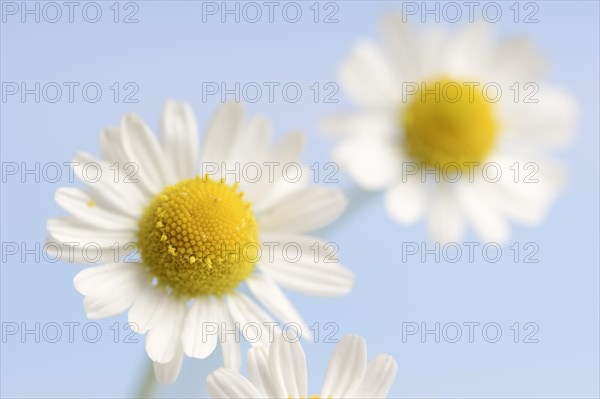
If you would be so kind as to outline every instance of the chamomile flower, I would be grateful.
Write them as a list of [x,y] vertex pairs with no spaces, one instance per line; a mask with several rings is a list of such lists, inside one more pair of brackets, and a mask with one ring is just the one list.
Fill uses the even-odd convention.
[[[84,295],[84,307],[88,317],[94,319],[109,317],[128,311],[128,319],[140,333],[146,334],[145,350],[154,363],[155,375],[160,382],[171,383],[177,378],[184,354],[201,359],[210,355],[220,340],[226,368],[238,368],[241,361],[240,346],[233,331],[251,323],[266,330],[272,321],[267,311],[282,321],[297,323],[305,337],[311,332],[279,286],[310,295],[334,296],[348,293],[353,285],[353,274],[340,264],[323,260],[334,258],[323,241],[306,234],[334,222],[347,206],[345,196],[335,188],[305,184],[307,179],[287,177],[280,169],[287,164],[298,165],[303,146],[303,135],[297,132],[286,135],[275,145],[271,145],[271,125],[263,116],[245,123],[242,105],[233,103],[225,104],[215,114],[205,135],[204,145],[200,147],[195,119],[189,105],[168,101],[163,113],[159,140],[138,116],[128,114],[123,116],[120,127],[104,129],[100,138],[102,159],[86,153],[77,154],[74,163],[75,174],[85,184],[85,188],[62,188],[55,193],[58,204],[72,215],[48,220],[49,240],[59,243],[61,249],[86,247],[86,251],[58,251],[66,261],[88,263],[97,262],[103,265],[82,270],[74,279],[75,288]],[[254,167],[243,176],[236,172],[247,165]],[[287,246],[294,246],[289,256],[283,249]],[[257,169],[264,164],[270,165],[270,171]],[[125,255],[116,251],[123,248],[130,251]],[[241,292],[244,285],[251,295]]]
[[308,395],[307,369],[305,355],[300,343],[287,340],[279,333],[271,345],[252,348],[248,354],[248,379],[233,370],[222,368],[217,370],[208,377],[208,389],[212,398],[311,398],[315,399],[338,398],[385,398],[394,381],[398,365],[390,355],[379,354],[367,364],[367,350],[365,341],[362,337],[350,335],[343,337],[338,344],[330,360],[320,395]]
[[529,41],[519,37],[496,43],[491,36],[489,24],[473,23],[452,33],[437,29],[419,35],[403,22],[400,15],[387,14],[383,22],[383,46],[366,39],[359,42],[341,66],[339,76],[341,86],[359,107],[356,112],[326,119],[324,129],[341,134],[333,157],[363,189],[386,190],[385,201],[388,214],[399,223],[412,224],[424,218],[434,239],[443,242],[460,240],[469,222],[481,238],[487,241],[503,242],[510,236],[509,219],[530,225],[540,223],[564,182],[563,168],[544,154],[545,150],[564,146],[574,134],[578,111],[575,101],[562,90],[540,82],[543,62]]

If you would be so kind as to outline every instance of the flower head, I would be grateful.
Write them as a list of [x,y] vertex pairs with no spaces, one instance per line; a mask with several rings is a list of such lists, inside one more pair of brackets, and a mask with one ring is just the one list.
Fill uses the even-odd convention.
[[362,337],[350,335],[342,337],[331,358],[320,394],[308,395],[308,388],[306,360],[304,352],[299,342],[286,340],[283,334],[278,334],[270,347],[263,346],[250,349],[248,356],[248,379],[237,372],[223,368],[216,371],[208,377],[208,389],[213,398],[330,398],[385,398],[394,381],[398,365],[390,355],[380,354],[368,363],[366,342]]
[[360,108],[351,114],[326,119],[324,129],[342,134],[334,152],[334,158],[363,189],[386,190],[386,207],[389,215],[399,223],[410,224],[425,218],[434,240],[444,242],[460,240],[468,221],[485,241],[504,242],[509,236],[508,219],[532,225],[540,222],[562,186],[564,175],[561,167],[544,155],[543,149],[564,146],[574,134],[578,111],[575,101],[564,91],[539,81],[544,63],[528,40],[517,38],[497,43],[491,37],[488,23],[471,23],[451,35],[438,28],[419,35],[397,14],[387,14],[383,22],[383,46],[368,40],[360,41],[340,67],[340,84]]
[[[159,141],[139,117],[130,114],[123,116],[120,127],[104,129],[101,136],[102,159],[83,152],[75,158],[75,174],[86,185],[85,189],[65,188],[57,190],[56,200],[71,216],[50,219],[48,223],[49,239],[64,248],[96,248],[101,255],[92,259],[79,251],[60,251],[63,259],[72,262],[102,264],[82,271],[74,279],[75,288],[84,295],[84,307],[89,318],[105,318],[127,311],[129,320],[138,332],[146,334],[146,351],[154,363],[157,378],[162,382],[172,382],[177,378],[184,354],[201,359],[210,355],[220,339],[226,367],[238,368],[241,361],[239,343],[230,331],[243,330],[244,324],[253,323],[263,330],[265,341],[272,318],[267,311],[284,322],[296,322],[306,338],[310,331],[279,285],[311,295],[332,296],[349,293],[353,283],[353,274],[339,263],[327,263],[333,256],[323,241],[305,234],[332,223],[343,211],[347,203],[344,195],[335,188],[308,185],[305,179],[288,178],[282,172],[272,173],[273,167],[299,164],[304,135],[296,132],[284,136],[276,146],[271,145],[271,128],[267,119],[259,117],[245,124],[242,106],[233,102],[220,108],[209,125],[202,149],[198,144],[198,134],[193,113],[188,105],[169,101],[165,107]],[[247,165],[272,168],[248,176],[234,173]],[[301,255],[287,256],[286,246],[293,246]],[[240,291],[245,285],[254,298]]]

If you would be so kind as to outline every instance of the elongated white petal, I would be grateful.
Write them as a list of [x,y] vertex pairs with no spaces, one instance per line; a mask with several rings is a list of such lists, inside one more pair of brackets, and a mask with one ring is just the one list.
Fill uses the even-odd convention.
[[334,160],[340,164],[353,178],[362,188],[369,190],[378,190],[389,186],[398,179],[401,168],[401,161],[399,150],[392,143],[381,140],[377,140],[370,137],[354,137],[341,141],[336,147],[333,154]]
[[[233,319],[238,322],[245,337],[252,345],[268,344],[270,332],[269,323],[273,322],[272,318],[251,299],[239,292],[235,292],[227,297],[227,303]],[[280,333],[279,328],[275,328],[275,334]]]
[[363,136],[368,132],[369,137],[373,139],[380,139],[386,141],[392,140],[396,137],[398,130],[398,123],[396,113],[399,111],[396,104],[390,104],[387,108],[382,108],[362,110],[331,116],[324,119],[320,122],[320,126],[323,131],[332,135],[346,136],[348,139]]
[[379,354],[368,364],[367,369],[363,378],[356,390],[349,395],[349,397],[358,398],[385,398],[387,395],[394,381],[397,370],[397,365],[394,359],[390,356],[386,354]]
[[147,194],[143,193],[135,181],[140,177],[134,176],[134,182],[131,182],[122,176],[116,176],[109,163],[103,161],[85,152],[79,152],[73,160],[73,169],[74,175],[88,187],[97,203],[108,208],[113,208],[119,210],[122,214],[129,215],[137,219],[141,214],[150,199]]
[[221,398],[225,399],[234,398],[246,399],[261,398],[266,397],[254,387],[252,383],[235,371],[225,368],[221,368],[209,375],[207,379],[208,389],[212,398]]
[[411,29],[410,24],[403,21],[403,16],[399,13],[386,13],[383,18],[381,26],[384,42],[393,60],[393,64],[397,72],[400,81],[415,82],[420,76],[420,72],[424,69],[422,52],[424,44],[423,42],[413,29]]
[[279,397],[289,397],[296,398],[307,397],[307,374],[305,354],[299,342],[289,342],[281,335],[277,335],[269,350],[269,362],[270,374],[278,391]]
[[301,233],[309,232],[325,226],[331,223],[341,215],[347,206],[347,200],[344,194],[340,190],[333,188],[316,186],[303,189],[287,196],[258,217],[259,219],[259,224],[264,231],[277,231]]
[[152,360],[159,363],[165,363],[173,360],[181,348],[181,335],[183,319],[185,314],[186,306],[185,302],[167,295],[165,295],[161,304],[154,315],[152,321],[152,325],[146,336],[146,351]]
[[175,182],[174,173],[171,165],[167,162],[166,155],[148,126],[136,114],[127,114],[122,117],[121,124],[121,143],[128,159],[139,166],[139,184],[150,194],[155,195],[162,191],[164,186]]
[[74,286],[81,294],[85,295],[84,306],[88,318],[97,319],[116,315],[125,311],[131,306],[142,291],[149,283],[149,278],[139,264],[116,263],[85,269],[76,275],[74,279]]
[[128,321],[133,324],[136,331],[142,334],[144,334],[156,325],[161,320],[155,316],[160,316],[169,299],[167,294],[163,291],[154,286],[150,286],[141,292],[128,314]]
[[237,103],[230,102],[223,105],[216,111],[211,120],[207,129],[202,150],[201,162],[216,162],[220,168],[221,163],[226,162],[233,144],[235,143],[242,128],[241,126],[244,115],[243,107]]
[[[228,152],[227,157],[224,161],[230,164],[236,163],[240,163],[240,169],[242,169],[250,162],[256,162],[260,164],[264,162],[269,150],[273,127],[271,121],[265,116],[260,115],[255,117],[240,127],[240,131],[235,141],[230,142],[230,148]],[[242,184],[245,179],[241,179],[238,183]]]
[[219,298],[217,302],[218,307],[217,316],[219,319],[219,333],[224,362],[224,366],[238,372],[241,366],[241,358],[240,335],[238,327],[233,319],[227,306],[223,299]]
[[301,262],[290,263],[282,259],[278,262],[274,263],[261,263],[260,266],[262,271],[272,277],[276,282],[289,289],[309,295],[320,296],[335,296],[344,295],[350,292],[354,283],[354,276],[352,272],[338,263],[316,263],[309,260]]
[[112,164],[116,162],[120,164],[119,166],[124,167],[124,164],[130,161],[127,156],[121,144],[121,130],[117,127],[110,127],[102,129],[100,136],[100,147],[103,159]]
[[[507,137],[528,145],[543,148],[562,148],[571,142],[575,135],[581,110],[574,98],[565,91],[549,85],[530,86],[538,90],[532,98],[538,102],[529,101],[507,102],[503,114],[503,123],[506,124],[504,133]],[[528,88],[528,93],[532,90]]]
[[361,382],[366,369],[367,361],[367,353],[366,342],[362,337],[349,335],[343,337],[337,345],[329,363],[322,390],[321,397],[326,398],[328,397],[337,398],[345,397],[348,393],[357,388],[357,384]]
[[[292,131],[279,139],[272,148],[269,148],[263,160],[263,167],[261,179],[257,182],[242,182],[240,186],[248,196],[247,198],[252,201],[255,212],[261,212],[276,203],[287,194],[304,187],[307,173],[300,163],[301,155],[305,145],[305,136],[302,132],[296,131]],[[295,173],[302,173],[300,180],[296,180]]]
[[356,102],[363,105],[375,107],[398,102],[400,95],[399,87],[401,83],[396,80],[396,76],[393,72],[388,60],[386,60],[379,46],[370,41],[364,40],[356,44],[352,52],[340,67],[339,74],[339,79],[342,86],[351,98]]
[[103,229],[114,230],[137,230],[137,223],[134,218],[122,214],[116,209],[106,207],[96,203],[91,195],[78,188],[59,188],[55,194],[55,200],[66,211],[86,224]]
[[268,276],[254,275],[246,280],[249,288],[255,297],[274,315],[286,323],[296,323],[299,327],[299,333],[304,337],[308,339],[312,338],[312,333],[298,312],[278,286]]
[[[509,167],[513,166],[513,175],[506,175],[496,183],[488,185],[485,200],[493,204],[498,211],[510,218],[529,225],[537,225],[543,220],[551,205],[565,186],[566,174],[562,164],[548,159],[529,157],[522,158],[504,155],[498,155],[493,160],[502,166],[502,170],[510,171]],[[514,165],[518,165],[516,169],[521,169],[518,177],[514,176]]]
[[47,256],[51,261],[60,259],[65,262],[80,264],[97,265],[101,265],[122,260],[128,263],[138,263],[131,254],[136,251],[136,247],[131,243],[123,243],[117,247],[113,243],[109,246],[102,247],[93,244],[85,246],[81,241],[67,242],[58,239],[50,234],[47,238],[44,247]]
[[203,359],[212,354],[216,347],[218,339],[218,328],[217,307],[216,302],[207,297],[205,298],[196,298],[188,311],[184,321],[184,326],[182,336],[183,347],[186,355],[196,358]]
[[89,244],[104,248],[109,247],[116,243],[131,243],[138,242],[134,230],[106,230],[90,226],[73,217],[61,217],[48,219],[47,226],[48,230],[53,237],[64,243],[77,243],[82,246]]
[[431,207],[430,211],[427,217],[428,226],[433,239],[438,242],[443,243],[456,242],[462,239],[465,229],[464,216],[461,211],[461,207],[456,198],[456,193],[446,184],[439,184],[433,195]]
[[445,56],[443,60],[443,71],[452,76],[468,76],[474,79],[483,79],[482,71],[485,71],[489,65],[493,50],[493,41],[491,24],[479,20],[474,23],[466,24],[460,29],[456,33],[452,39],[448,41],[445,50]]
[[532,42],[527,37],[520,36],[506,39],[498,43],[491,55],[488,69],[489,71],[489,78],[496,81],[502,80],[510,84],[517,82],[534,82],[538,81],[546,66],[546,62],[542,57]]
[[195,116],[189,104],[185,103],[181,103],[170,100],[164,106],[161,123],[160,138],[166,156],[168,161],[172,166],[178,179],[183,179],[193,177],[196,173],[199,156],[199,134]]
[[178,376],[182,366],[183,360],[183,351],[180,346],[178,347],[175,355],[171,361],[164,363],[153,362],[153,365],[155,376],[158,382],[162,384],[171,384],[175,382]]
[[406,181],[401,181],[397,183],[386,193],[385,200],[386,209],[391,217],[395,220],[403,224],[412,224],[422,218],[426,208],[426,194],[424,185],[421,181],[419,176],[415,175],[406,176]]
[[261,346],[257,347],[254,347],[249,350],[247,356],[247,360],[248,378],[252,383],[260,392],[264,392],[266,397],[275,397],[276,395],[277,389],[270,372],[268,357],[268,346]]
[[483,241],[499,243],[504,243],[508,238],[510,233],[508,223],[506,218],[494,204],[495,203],[485,200],[490,194],[490,188],[485,186],[490,184],[488,183],[459,184],[456,191],[458,195],[457,198],[461,203],[464,213]]

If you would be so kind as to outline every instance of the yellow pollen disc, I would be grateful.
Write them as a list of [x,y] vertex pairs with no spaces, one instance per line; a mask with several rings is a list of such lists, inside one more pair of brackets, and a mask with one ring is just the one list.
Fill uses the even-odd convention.
[[198,176],[167,187],[151,201],[139,222],[139,247],[142,260],[161,284],[171,288],[176,294],[188,298],[207,295],[222,295],[235,289],[254,269],[258,251],[258,229],[250,203],[243,200],[243,193],[237,191],[237,185],[231,186],[222,181],[216,181],[206,177],[202,178]]
[[485,97],[481,85],[474,86],[465,82],[442,78],[424,83],[415,94],[409,97],[409,101],[400,119],[405,132],[404,147],[413,159],[440,170],[450,163],[464,170],[469,168],[468,163],[478,163],[484,160],[491,150],[495,142],[498,129],[498,124],[494,114],[493,103]]

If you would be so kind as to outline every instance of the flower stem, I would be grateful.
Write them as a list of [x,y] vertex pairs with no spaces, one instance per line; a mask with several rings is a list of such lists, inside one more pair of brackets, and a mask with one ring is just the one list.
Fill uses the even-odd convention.
[[137,393],[136,398],[152,398],[156,387],[156,380],[154,374],[153,364],[150,360],[149,365],[145,372]]

